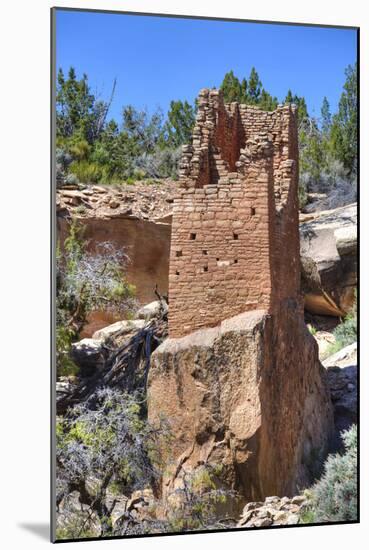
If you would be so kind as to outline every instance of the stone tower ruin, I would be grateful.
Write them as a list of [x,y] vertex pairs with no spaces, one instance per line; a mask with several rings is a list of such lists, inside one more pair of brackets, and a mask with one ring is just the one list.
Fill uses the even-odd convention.
[[311,483],[317,460],[321,464],[327,452],[333,424],[332,408],[324,371],[319,361],[317,344],[305,325],[299,286],[300,276],[297,185],[298,159],[296,112],[294,106],[281,106],[272,112],[265,112],[251,106],[224,103],[221,93],[216,90],[201,90],[198,102],[198,112],[191,145],[185,148],[180,166],[181,190],[174,202],[169,281],[169,336],[152,354],[148,382],[148,418],[154,424],[164,417],[169,420],[173,436],[167,458],[167,467],[162,486],[164,496],[175,490],[184,471],[194,470],[203,464],[222,466],[219,483],[238,492],[245,501],[261,500],[270,495],[291,495]]
[[261,309],[271,312],[286,297],[296,298],[299,292],[299,250],[297,185],[298,163],[296,112],[295,106],[280,106],[273,112],[266,112],[252,106],[235,103],[225,104],[221,91],[204,89],[200,93],[198,100],[198,112],[191,145],[185,146],[180,166],[181,192],[174,201],[169,280],[169,333],[171,337],[179,337],[203,327],[215,326],[225,319],[246,311]]

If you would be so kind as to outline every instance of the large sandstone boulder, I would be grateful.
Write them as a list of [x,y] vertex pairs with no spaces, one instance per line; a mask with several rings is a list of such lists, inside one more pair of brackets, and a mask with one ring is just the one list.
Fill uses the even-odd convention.
[[106,341],[108,339],[116,337],[119,335],[124,335],[134,331],[142,329],[145,325],[145,320],[141,319],[135,320],[126,320],[118,321],[99,330],[94,333],[92,338],[94,339]]
[[222,465],[221,481],[228,487],[236,490],[247,500],[261,500],[272,494],[283,496],[295,494],[297,489],[307,485],[316,474],[316,465],[326,454],[333,424],[331,402],[325,380],[325,372],[319,362],[317,344],[306,328],[299,306],[292,300],[286,300],[278,315],[271,316],[260,310],[248,312],[226,320],[214,328],[202,329],[181,338],[170,338],[163,342],[153,354],[148,383],[148,412],[150,421],[154,422],[162,415],[169,420],[174,437],[170,447],[167,451],[168,471],[163,486],[168,492],[175,481],[181,467],[190,469],[204,463]]
[[353,304],[355,291],[357,283],[357,205],[353,204],[333,210],[320,212],[312,215],[303,215],[300,224],[300,243],[302,262],[302,284],[305,297],[305,306],[312,314],[342,316],[348,313]]

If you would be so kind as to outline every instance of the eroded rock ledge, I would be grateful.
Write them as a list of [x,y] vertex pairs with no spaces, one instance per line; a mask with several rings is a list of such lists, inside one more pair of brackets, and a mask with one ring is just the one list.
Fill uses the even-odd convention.
[[302,285],[305,297],[305,308],[313,314],[343,316],[348,313],[353,305],[357,283],[357,205],[355,203],[329,211],[324,211],[309,215],[300,215],[300,237],[302,268]]

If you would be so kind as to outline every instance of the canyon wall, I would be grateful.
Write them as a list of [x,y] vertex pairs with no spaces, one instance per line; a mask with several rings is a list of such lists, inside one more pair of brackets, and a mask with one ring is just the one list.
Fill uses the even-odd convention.
[[[136,296],[138,301],[143,304],[156,300],[155,290],[156,284],[158,291],[162,294],[167,294],[169,266],[169,253],[171,229],[171,225],[137,218],[119,218],[107,219],[95,217],[88,217],[79,221],[85,226],[84,236],[89,241],[88,250],[94,253],[101,243],[108,242],[119,250],[124,250],[129,258],[125,271],[128,281],[136,286]],[[119,319],[108,313],[96,311],[91,314],[82,336],[89,337],[96,331]],[[58,237],[62,243],[67,233],[68,218],[58,217]]]

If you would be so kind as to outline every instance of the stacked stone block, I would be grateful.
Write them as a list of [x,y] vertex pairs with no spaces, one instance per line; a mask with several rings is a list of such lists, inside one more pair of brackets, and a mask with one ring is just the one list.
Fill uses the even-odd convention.
[[254,107],[235,103],[224,104],[221,92],[216,90],[201,90],[198,101],[198,112],[191,145],[184,147],[180,168],[181,191],[174,201],[169,281],[169,333],[171,337],[179,337],[206,326],[215,326],[225,319],[249,310],[262,309],[272,312],[286,297],[296,298],[299,293],[299,259],[297,188],[297,137],[295,107],[281,105],[273,112],[265,112]]

